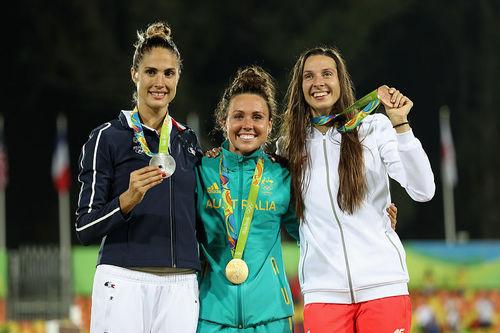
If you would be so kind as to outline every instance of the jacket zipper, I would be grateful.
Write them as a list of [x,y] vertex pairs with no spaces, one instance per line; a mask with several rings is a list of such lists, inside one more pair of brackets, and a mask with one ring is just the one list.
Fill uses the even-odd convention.
[[[173,194],[173,179],[171,175],[169,178],[169,199],[170,203],[169,208],[170,223],[171,249],[171,263],[173,268],[176,268],[176,263],[175,256],[176,258],[175,247],[175,233],[173,205],[174,205]],[[177,133],[171,141],[169,145],[169,152],[173,157],[173,151],[172,153],[173,148],[174,140],[178,138],[180,133]]]
[[385,234],[387,238],[392,245],[395,249],[398,255],[402,269],[403,269],[404,272],[405,270],[403,263],[402,257],[398,249],[387,233],[386,231]]
[[243,328],[243,322],[242,318],[243,316],[242,312],[243,308],[242,301],[242,294],[241,290],[242,286],[241,284],[237,286],[237,297],[238,303],[237,307],[238,307],[237,311],[238,321],[238,328],[241,329]]
[[305,249],[303,258],[302,263],[301,270],[302,280],[302,284],[306,283],[305,282],[305,270],[304,268],[307,254],[308,250],[308,244],[307,242],[303,242],[305,243]]
[[[241,225],[241,213],[243,191],[243,163],[242,161],[238,163],[239,165],[239,198],[236,209],[238,213],[237,216],[238,219],[235,221],[239,221]],[[242,286],[241,284],[237,286],[237,325],[239,329],[243,328],[243,305],[242,294],[241,290]]]
[[172,267],[174,268],[176,267],[175,258],[175,235],[174,220],[172,208],[173,206],[173,196],[172,198],[173,193],[172,189],[173,185],[173,182],[172,177],[169,177],[169,196],[170,204],[169,208],[170,222],[171,247],[171,257]]
[[346,248],[344,235],[342,226],[338,218],[334,204],[332,193],[330,186],[329,166],[328,161],[326,143],[326,138],[324,133],[323,136],[323,148],[326,167],[327,182],[327,186],[331,205],[332,210],[334,214],[340,232],[342,243],[347,274],[351,298],[351,302],[355,304],[355,300],[351,275],[350,271],[349,262],[347,256],[347,252]]
[[[175,204],[173,195],[173,179],[171,175],[169,178],[169,195],[170,205],[169,209],[170,221],[171,248],[171,254],[172,258],[171,259],[172,267],[175,268],[177,267],[176,260],[176,237],[175,216],[175,212],[173,208]],[[169,153],[173,157],[173,151],[174,143],[176,143],[180,140],[182,140],[181,136],[182,132],[178,132],[172,139],[170,143]],[[182,147],[180,147],[181,154],[183,151]],[[178,158],[182,158],[185,156],[181,156]]]

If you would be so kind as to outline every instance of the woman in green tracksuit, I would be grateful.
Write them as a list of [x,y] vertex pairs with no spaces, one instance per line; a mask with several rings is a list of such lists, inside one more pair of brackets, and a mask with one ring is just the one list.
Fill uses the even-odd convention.
[[267,140],[272,128],[273,115],[276,111],[275,88],[271,76],[260,67],[252,66],[239,70],[231,85],[225,91],[216,111],[217,122],[226,137],[221,153],[215,158],[204,157],[198,171],[197,183],[198,197],[197,210],[203,227],[200,233],[200,245],[205,262],[200,278],[200,311],[198,329],[199,333],[224,332],[267,333],[292,332],[293,303],[282,260],[280,227],[283,223],[287,230],[294,238],[298,239],[298,223],[290,204],[290,178],[288,170],[274,158],[263,151],[262,147]]

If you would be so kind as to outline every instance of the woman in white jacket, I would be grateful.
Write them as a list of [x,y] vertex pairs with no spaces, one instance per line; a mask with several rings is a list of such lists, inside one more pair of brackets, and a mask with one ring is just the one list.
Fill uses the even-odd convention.
[[428,201],[433,197],[435,189],[433,174],[427,157],[419,141],[413,134],[407,118],[413,102],[395,88],[385,88],[382,100],[387,116],[379,113],[366,116],[359,125],[347,130],[346,122],[356,117],[357,111],[341,113],[355,102],[352,83],[340,53],[333,48],[314,48],[303,53],[295,64],[287,93],[287,107],[282,128],[282,137],[278,152],[289,159],[292,178],[292,190],[297,214],[300,219],[301,258],[299,264],[299,278],[304,299],[304,330],[311,333],[334,332],[339,333],[370,332],[410,333],[411,307],[407,285],[409,279],[403,247],[399,238],[392,228],[385,209],[390,203],[389,176],[400,183],[413,200]]

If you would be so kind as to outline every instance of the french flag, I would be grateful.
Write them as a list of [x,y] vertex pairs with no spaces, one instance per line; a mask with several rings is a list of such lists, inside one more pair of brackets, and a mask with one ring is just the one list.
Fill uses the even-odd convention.
[[69,191],[71,180],[69,152],[67,141],[67,121],[65,116],[59,114],[57,121],[57,136],[55,148],[52,161],[52,175],[54,186],[59,193],[65,193]]
[[458,179],[454,145],[452,137],[450,122],[450,113],[448,108],[449,107],[445,106],[440,109],[440,132],[441,164],[441,168],[442,180],[447,186],[454,187],[457,185]]

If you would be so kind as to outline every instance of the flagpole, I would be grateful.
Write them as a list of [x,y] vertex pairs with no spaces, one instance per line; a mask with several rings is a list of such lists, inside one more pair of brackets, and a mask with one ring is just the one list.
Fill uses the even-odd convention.
[[[449,175],[454,170],[449,170],[449,166],[441,164],[441,174],[443,197],[444,226],[445,228],[445,239],[447,244],[454,244],[456,240],[455,210],[454,205],[454,193],[453,188],[456,181],[456,175]],[[443,135],[443,127],[446,126],[446,131],[449,131],[449,141],[451,141],[450,116],[449,108],[446,106],[442,106],[439,111],[440,115],[441,135]],[[443,147],[445,148],[451,149],[454,147]],[[444,158],[450,158],[450,156],[444,156]],[[451,144],[451,142],[447,142],[444,144]],[[445,155],[448,152],[444,152]]]
[[0,165],[0,221],[0,320],[5,322],[8,292],[8,266],[6,238],[6,201],[5,190],[8,180],[8,165],[6,148],[4,138],[4,119],[2,114],[0,114]]
[[70,206],[69,192],[61,193],[60,191],[59,196],[59,211],[60,221],[59,225],[60,243],[60,274],[62,282],[61,294],[65,311],[64,313],[68,315],[69,307],[71,304],[71,269],[70,265],[71,261],[70,259],[71,253],[70,222],[69,218],[70,212],[69,206]]
[[[71,253],[70,206],[69,189],[58,190],[59,208],[59,238],[60,242],[59,246],[60,262],[60,275],[62,284],[61,287],[61,296],[64,313],[67,317],[69,314],[69,308],[71,304],[71,269],[70,265],[71,261],[70,259]],[[62,133],[67,134],[67,120],[64,115],[60,114],[57,119],[57,131],[58,137]]]
[[[5,187],[1,185],[0,192],[0,253],[4,253],[6,249],[6,215],[5,192]],[[3,137],[4,130],[4,120],[3,115],[0,114],[0,132]],[[0,139],[2,141],[0,144],[4,144],[2,136]],[[1,150],[6,148],[0,147]],[[8,166],[4,165],[4,169]],[[2,162],[6,164],[6,161]]]

